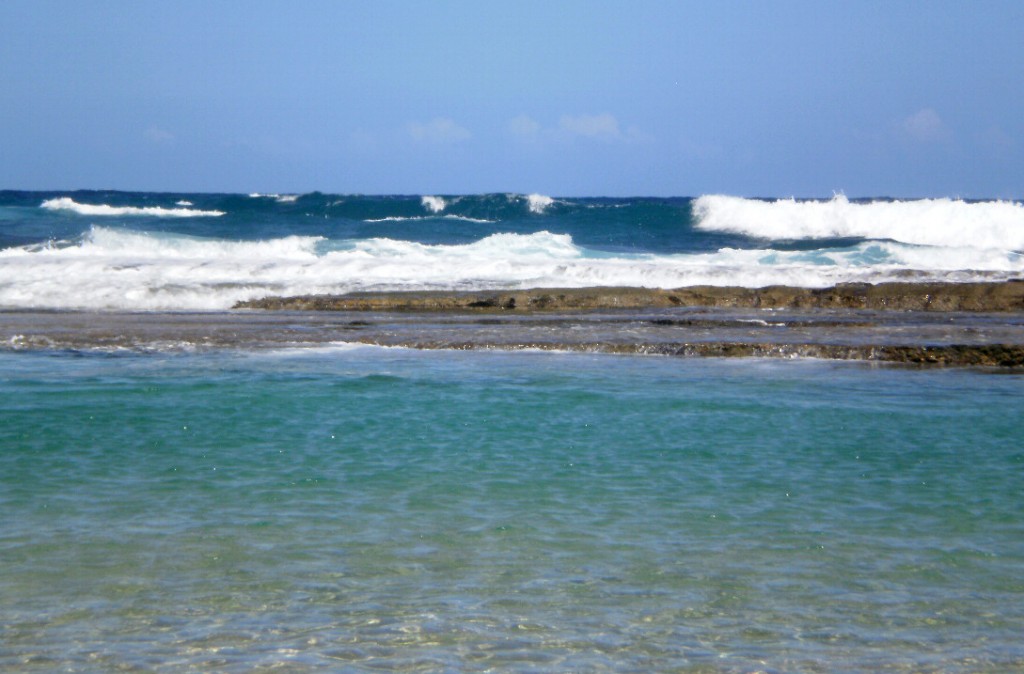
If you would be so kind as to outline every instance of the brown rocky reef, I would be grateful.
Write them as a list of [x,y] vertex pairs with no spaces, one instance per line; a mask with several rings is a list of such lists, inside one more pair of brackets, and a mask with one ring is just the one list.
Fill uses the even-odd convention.
[[598,287],[574,289],[539,289],[467,292],[433,291],[364,292],[341,295],[316,295],[289,297],[270,297],[237,303],[235,309],[338,311],[425,311],[522,312],[609,309],[633,309],[700,306],[714,307],[797,309],[868,309],[872,310],[997,312],[1024,311],[1024,279],[996,283],[924,283],[898,282],[875,284],[840,284],[828,288],[814,289],[785,286],[771,286],[760,288],[694,286],[670,290],[622,287]]

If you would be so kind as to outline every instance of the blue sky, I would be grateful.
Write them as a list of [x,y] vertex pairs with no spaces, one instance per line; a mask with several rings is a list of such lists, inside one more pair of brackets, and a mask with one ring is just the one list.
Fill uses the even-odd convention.
[[264,2],[258,1],[94,2],[5,0],[0,6],[0,189],[112,188],[130,190],[391,193],[537,192],[562,196],[731,194],[747,196],[942,196],[1022,198],[1024,191],[1024,2],[683,2],[527,2]]

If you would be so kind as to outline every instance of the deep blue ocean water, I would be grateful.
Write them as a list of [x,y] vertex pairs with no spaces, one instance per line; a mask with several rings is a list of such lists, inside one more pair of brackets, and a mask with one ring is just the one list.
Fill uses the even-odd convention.
[[[992,672],[1024,671],[1024,430],[1024,378],[974,369],[919,369],[809,360],[700,360],[570,353],[422,351],[337,344],[288,348],[210,347],[153,339],[136,349],[84,344],[61,351],[18,335],[0,345],[0,672],[357,671]],[[65,310],[103,327],[114,312],[225,312],[237,301],[266,295],[380,289],[793,284],[816,287],[842,281],[997,280],[1021,276],[1024,233],[1021,203],[920,200],[580,199],[528,195],[418,196],[156,194],[112,192],[0,192],[0,322],[37,310],[58,326]]]

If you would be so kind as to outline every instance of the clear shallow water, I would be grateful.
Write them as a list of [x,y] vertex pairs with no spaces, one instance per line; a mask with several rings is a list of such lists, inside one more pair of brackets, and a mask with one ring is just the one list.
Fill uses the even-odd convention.
[[0,671],[263,671],[278,666],[290,671],[844,671],[1005,672],[1024,668],[1019,636],[1024,626],[1024,514],[1022,498],[1024,379],[969,370],[914,370],[821,362],[686,360],[538,353],[470,353],[341,347],[277,351],[132,355],[0,352],[0,645]]

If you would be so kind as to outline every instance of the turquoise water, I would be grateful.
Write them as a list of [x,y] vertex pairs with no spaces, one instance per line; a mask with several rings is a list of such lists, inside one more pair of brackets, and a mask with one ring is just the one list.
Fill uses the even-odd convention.
[[221,351],[202,354],[0,353],[0,671],[361,671],[1004,672],[1024,669],[1024,481],[1024,378],[969,370],[917,370],[815,361],[691,360],[552,353],[422,352],[364,346],[260,352]]

